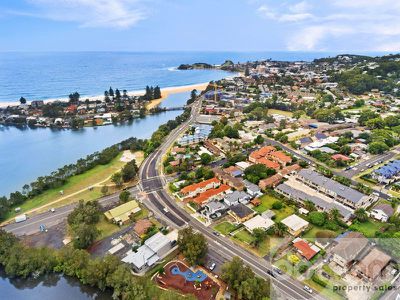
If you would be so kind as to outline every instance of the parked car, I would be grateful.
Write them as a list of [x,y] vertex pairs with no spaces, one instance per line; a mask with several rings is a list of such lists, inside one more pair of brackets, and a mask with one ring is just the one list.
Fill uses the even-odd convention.
[[214,262],[209,266],[209,270],[212,271],[215,269],[216,265],[216,263]]
[[304,290],[311,294],[313,293],[313,291],[309,286],[305,285],[303,288]]
[[332,278],[331,277],[329,274],[323,271],[321,274],[328,279]]

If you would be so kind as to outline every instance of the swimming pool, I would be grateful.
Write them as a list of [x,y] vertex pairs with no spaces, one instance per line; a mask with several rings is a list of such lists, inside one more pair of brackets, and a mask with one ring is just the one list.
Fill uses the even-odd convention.
[[174,275],[179,275],[183,276],[186,280],[187,281],[194,281],[203,282],[207,277],[207,275],[203,272],[199,270],[194,273],[194,272],[189,269],[183,272],[179,269],[179,267],[175,265],[171,269],[171,273]]

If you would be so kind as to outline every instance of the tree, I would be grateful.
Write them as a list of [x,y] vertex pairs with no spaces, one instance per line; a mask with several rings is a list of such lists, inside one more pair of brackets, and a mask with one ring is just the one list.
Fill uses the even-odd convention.
[[390,149],[389,148],[384,142],[373,142],[368,145],[368,152],[370,152],[372,154],[381,154]]
[[109,92],[108,93],[110,97],[114,97],[114,91],[110,85]]
[[277,172],[273,169],[269,168],[262,164],[255,164],[245,169],[244,174],[245,174],[245,178],[253,183],[258,184],[258,182],[262,179],[266,178],[275,174]]
[[95,240],[98,236],[99,232],[94,224],[80,224],[75,227],[73,231],[74,233],[74,238],[73,243],[75,248],[78,249],[85,249],[89,247]]
[[338,209],[337,208],[333,208],[329,211],[328,215],[329,219],[333,221],[337,221],[339,219],[340,215],[340,213]]
[[293,118],[298,119],[296,120],[300,119],[301,116],[305,114],[306,113],[302,110],[295,110],[297,111],[293,112]]
[[222,270],[221,279],[226,282],[231,289],[237,294],[237,298],[239,299],[260,300],[265,299],[270,296],[270,289],[269,282],[256,276],[250,267],[244,265],[243,261],[238,257],[234,257],[231,261],[226,263],[222,266]]
[[127,182],[134,178],[136,176],[138,169],[137,165],[135,160],[132,160],[126,164],[122,169],[121,172],[122,178],[124,182]]
[[311,223],[318,226],[323,226],[326,221],[326,217],[324,213],[316,211],[314,211],[309,214],[309,219],[310,223]]
[[101,189],[101,192],[103,196],[107,195],[109,190],[108,186],[107,185],[103,185]]
[[261,242],[263,242],[267,235],[267,232],[262,228],[255,228],[252,233],[254,234],[252,234],[254,238],[253,243],[254,246],[257,247],[259,246]]
[[264,138],[260,135],[259,135],[255,138],[254,142],[257,144],[263,144],[264,142]]
[[131,196],[131,193],[127,190],[125,190],[121,192],[119,196],[119,199],[121,203],[125,203],[128,202]]
[[162,97],[160,87],[158,86],[157,85],[154,89],[154,90],[153,94],[154,92],[153,98],[156,99],[160,99]]
[[118,101],[121,97],[121,94],[118,88],[117,90],[116,88],[115,92],[115,96]]
[[283,208],[283,203],[280,201],[276,201],[272,204],[272,208],[276,210],[279,210]]
[[23,97],[19,97],[21,98],[19,100],[21,104],[26,104],[27,100]]
[[177,242],[179,249],[188,261],[190,265],[198,265],[202,263],[207,252],[207,243],[205,237],[200,233],[195,233],[191,227],[187,227],[179,231],[178,236],[178,240]]
[[117,172],[112,175],[111,180],[118,188],[121,188],[123,184],[122,176],[121,172]]
[[280,237],[284,236],[284,235],[287,230],[287,229],[286,225],[280,222],[276,222],[273,226],[273,230],[275,234],[276,235]]
[[354,214],[357,220],[361,222],[366,222],[368,219],[368,215],[365,209],[363,208],[359,208],[354,211]]
[[250,75],[249,67],[246,65],[245,69],[244,76],[246,76],[246,77]]
[[212,156],[210,154],[206,153],[202,153],[200,157],[201,161],[201,162],[203,165],[207,165],[211,162],[212,158]]

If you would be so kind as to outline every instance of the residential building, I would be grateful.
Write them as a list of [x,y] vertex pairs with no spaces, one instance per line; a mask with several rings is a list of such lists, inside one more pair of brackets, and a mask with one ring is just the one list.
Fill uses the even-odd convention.
[[381,221],[382,222],[387,222],[390,217],[394,214],[394,210],[391,205],[387,204],[378,204],[371,210],[371,214],[370,215],[377,220]]
[[263,190],[268,189],[266,188],[274,187],[280,183],[283,178],[283,176],[278,173],[272,176],[265,179],[260,180],[259,183],[259,187]]
[[350,208],[355,209],[363,207],[367,207],[373,203],[373,197],[363,194],[352,188],[344,185],[340,183],[322,175],[311,169],[303,169],[298,172],[297,179],[305,184],[335,200]]
[[388,265],[391,260],[391,257],[385,253],[375,247],[354,267],[355,271],[354,273],[358,276],[362,278],[370,281],[374,281],[382,272],[384,268]]
[[220,200],[226,192],[230,190],[230,186],[223,184],[222,184],[216,188],[205,190],[207,191],[203,192],[192,198],[186,198],[186,201],[191,202],[193,202],[201,206],[213,200]]
[[188,197],[193,197],[200,193],[201,193],[210,189],[219,187],[221,183],[216,177],[197,183],[187,186],[181,189],[179,193],[185,198]]
[[299,235],[308,227],[309,224],[310,223],[294,214],[292,214],[281,221],[287,228],[289,233],[294,236],[298,236]]
[[359,260],[359,256],[362,252],[368,245],[368,241],[361,233],[357,232],[348,232],[347,234],[342,236],[337,242],[337,244],[332,250],[333,257],[332,260],[334,262],[339,266],[345,271],[347,271],[354,261]]
[[221,169],[219,168],[214,168],[213,171],[215,175],[215,177],[219,179],[221,182],[230,186],[236,190],[242,191],[243,190],[245,186],[242,178],[240,178],[232,176]]
[[400,173],[400,160],[394,160],[387,164],[387,165],[383,166],[376,170],[371,173],[372,177],[377,180],[381,183],[383,183],[387,184],[392,182],[396,179],[397,179]]
[[228,214],[234,218],[237,223],[242,223],[250,219],[255,213],[255,211],[254,211],[245,205],[241,203],[238,204],[234,206],[231,206],[229,212],[228,210]]
[[172,241],[168,237],[164,235],[160,232],[159,232],[154,235],[145,241],[144,244],[135,251],[132,250],[128,251],[122,261],[129,264],[133,267],[136,272],[141,272],[152,266],[166,255],[172,247]]
[[320,248],[315,245],[300,238],[297,238],[293,240],[293,245],[296,249],[298,253],[309,261],[310,260],[320,251]]
[[251,233],[252,233],[254,229],[258,228],[262,229],[267,230],[274,225],[274,223],[271,219],[267,218],[266,218],[261,217],[263,216],[257,215],[252,218],[244,222],[243,224],[247,230]]
[[108,221],[110,221],[120,225],[124,224],[130,220],[130,216],[133,214],[137,213],[142,210],[141,209],[138,204],[137,201],[133,200],[107,211],[104,214]]
[[259,187],[255,184],[247,180],[245,180],[243,181],[246,188],[246,192],[252,197],[258,197],[262,195],[262,193]]
[[251,200],[251,196],[245,192],[241,191],[235,191],[233,192],[228,194],[224,196],[224,201],[227,206],[232,206],[236,205],[240,203],[246,204]]

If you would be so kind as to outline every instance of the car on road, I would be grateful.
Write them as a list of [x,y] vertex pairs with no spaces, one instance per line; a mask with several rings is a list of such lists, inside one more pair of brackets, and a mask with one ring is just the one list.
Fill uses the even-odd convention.
[[278,268],[273,269],[275,270],[275,272],[281,275],[284,273]]
[[324,271],[321,273],[321,274],[328,279],[332,278],[331,277],[329,274]]
[[304,290],[311,294],[313,293],[313,291],[309,286],[305,285],[303,288]]
[[213,231],[213,234],[216,236],[220,236],[220,233],[216,231]]
[[275,277],[275,275],[272,270],[269,270],[268,268],[267,273],[268,274],[273,277]]
[[209,270],[212,271],[215,269],[216,265],[216,263],[214,262],[209,266]]
[[164,207],[163,210],[166,214],[167,213],[170,211],[168,209]]
[[55,212],[55,208],[51,208],[49,211],[53,213]]

